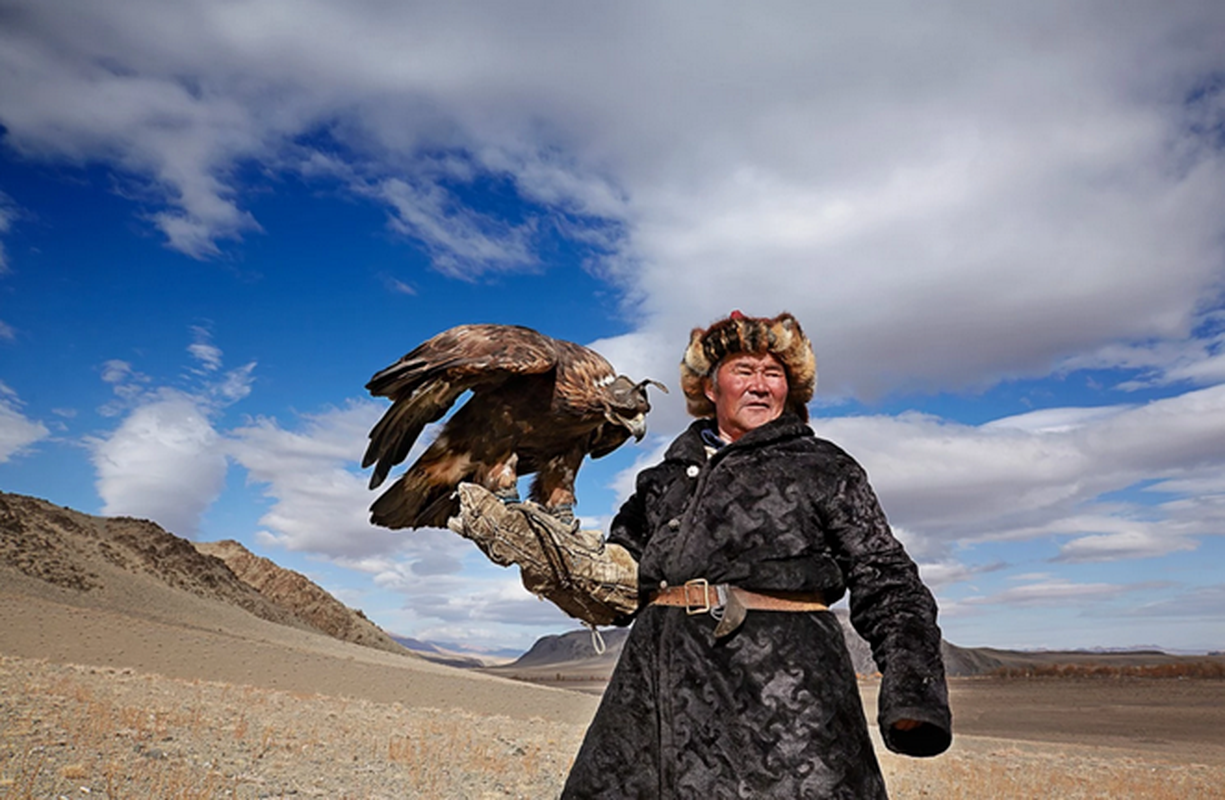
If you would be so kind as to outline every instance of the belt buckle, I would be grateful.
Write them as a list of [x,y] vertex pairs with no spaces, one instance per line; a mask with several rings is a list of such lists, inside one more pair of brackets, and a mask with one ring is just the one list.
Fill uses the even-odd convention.
[[[710,598],[710,587],[706,578],[697,578],[685,582],[684,589],[685,608],[688,615],[695,615],[710,612],[713,607]],[[701,590],[701,600],[697,602],[690,602],[690,587]]]

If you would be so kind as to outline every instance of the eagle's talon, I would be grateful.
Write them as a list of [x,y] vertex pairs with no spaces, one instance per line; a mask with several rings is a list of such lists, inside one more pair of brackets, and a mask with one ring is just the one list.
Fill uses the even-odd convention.
[[578,528],[579,522],[573,512],[573,504],[567,503],[555,505],[545,508],[547,513],[564,525],[568,526],[572,532]]
[[492,494],[505,505],[519,504],[521,499],[517,487],[493,491]]

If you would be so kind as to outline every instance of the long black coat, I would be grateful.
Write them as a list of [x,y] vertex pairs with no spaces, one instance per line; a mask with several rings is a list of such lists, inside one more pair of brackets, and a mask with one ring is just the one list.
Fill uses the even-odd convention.
[[[663,463],[639,474],[636,491],[616,516],[609,538],[638,557],[642,593],[698,577],[755,590],[821,592],[830,604],[850,590],[852,624],[869,641],[882,674],[878,720],[888,748],[920,757],[945,751],[952,737],[935,602],[890,529],[860,466],[836,445],[820,439],[797,417],[787,414],[717,451],[708,461],[701,434],[712,422],[697,421],[670,446]],[[878,798],[886,796],[839,623],[831,612],[749,612],[741,628],[716,641],[710,615],[689,616],[683,608],[646,606],[637,616],[615,672],[569,776],[563,798]],[[900,718],[925,723],[908,734],[890,728]]]

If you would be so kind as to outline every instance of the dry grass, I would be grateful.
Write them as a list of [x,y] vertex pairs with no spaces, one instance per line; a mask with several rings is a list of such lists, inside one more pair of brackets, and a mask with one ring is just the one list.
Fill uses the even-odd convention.
[[991,798],[1056,798],[1068,800],[1144,798],[1148,800],[1203,800],[1225,797],[1225,771],[1218,767],[1140,760],[1122,755],[1070,755],[1069,749],[1046,746],[1017,747],[1005,745],[954,751],[938,759],[926,760],[903,759],[886,753],[881,761],[893,798],[938,798],[950,800],[983,800]]
[[310,796],[323,797],[546,797],[557,794],[582,735],[581,726],[447,712],[214,683],[180,681],[116,670],[56,665],[0,658],[0,728],[0,800],[65,796],[117,798],[182,798]]
[[[0,657],[0,800],[58,797],[198,799],[276,797],[379,798],[544,798],[557,796],[583,733],[583,726],[539,720],[524,721],[218,683],[175,680],[123,670],[82,667]],[[1152,798],[1159,800],[1222,797],[1225,767],[1194,765],[1093,748],[960,737],[949,755],[929,760],[903,759],[878,749],[893,798]]]
[[1193,661],[1151,665],[1056,664],[1048,664],[1019,667],[1002,667],[991,672],[988,677],[1003,678],[1088,678],[1111,679],[1136,678],[1155,679],[1195,679],[1218,680],[1225,678],[1225,661],[1206,659],[1201,661]]

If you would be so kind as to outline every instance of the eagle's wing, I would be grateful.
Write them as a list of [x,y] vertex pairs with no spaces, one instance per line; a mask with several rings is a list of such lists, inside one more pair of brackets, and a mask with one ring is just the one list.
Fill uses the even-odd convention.
[[372,490],[383,482],[392,467],[403,461],[426,424],[439,420],[460,395],[470,389],[476,391],[498,385],[513,375],[545,373],[557,365],[556,341],[527,327],[489,324],[459,325],[441,333],[423,343],[392,365],[374,375],[366,387],[372,395],[390,398],[394,403],[371,431],[369,445],[362,462],[363,468],[376,464],[369,486]]

